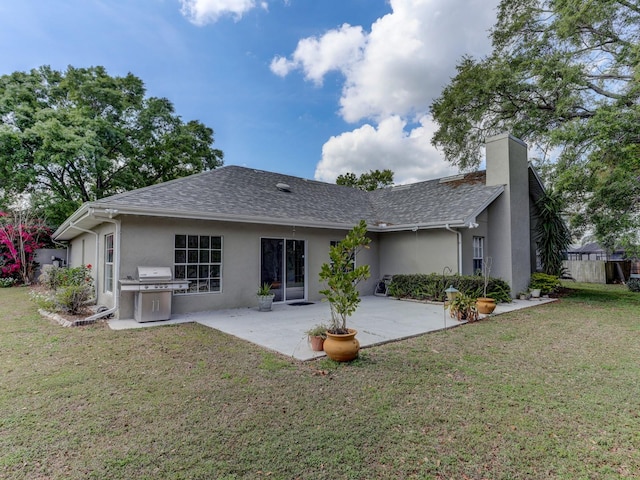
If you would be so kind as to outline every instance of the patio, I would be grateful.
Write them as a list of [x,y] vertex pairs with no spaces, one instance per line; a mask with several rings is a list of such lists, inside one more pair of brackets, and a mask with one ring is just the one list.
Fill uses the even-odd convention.
[[[299,360],[308,360],[324,356],[324,352],[315,352],[311,350],[305,332],[315,325],[322,323],[327,324],[330,318],[329,304],[322,302],[303,305],[274,304],[272,312],[260,312],[253,308],[200,312],[188,314],[174,315],[171,320],[155,322],[139,323],[132,319],[109,320],[110,329],[118,330],[138,328],[147,328],[166,325],[194,322],[210,327]],[[349,320],[348,326],[358,331],[357,339],[362,347],[372,346],[458,326],[463,324],[451,318],[441,304],[397,300],[389,297],[364,296],[358,309]],[[552,302],[555,299],[542,298],[529,300],[514,300],[509,304],[499,304],[493,314],[499,314]]]

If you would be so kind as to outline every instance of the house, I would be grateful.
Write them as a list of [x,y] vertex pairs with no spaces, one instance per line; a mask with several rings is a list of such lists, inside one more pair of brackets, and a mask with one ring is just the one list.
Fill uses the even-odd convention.
[[489,255],[492,259],[491,275],[507,280],[514,294],[526,287],[536,262],[532,230],[535,220],[533,200],[543,192],[540,179],[528,163],[526,144],[507,134],[486,140],[486,171],[381,189],[372,192],[232,165],[83,204],[53,233],[56,242],[67,242],[69,266],[92,264],[99,303],[120,318],[134,317],[134,293],[121,289],[119,280],[135,278],[138,266],[169,266],[175,278],[189,283],[183,290],[173,292],[171,310],[176,313],[254,306],[257,287],[263,282],[272,282],[278,302],[320,301],[318,274],[323,263],[327,262],[330,243],[338,241],[361,219],[366,220],[371,241],[370,248],[360,253],[356,261],[370,264],[372,278],[360,284],[362,294],[372,294],[377,280],[384,275],[451,271],[466,275],[476,272]]

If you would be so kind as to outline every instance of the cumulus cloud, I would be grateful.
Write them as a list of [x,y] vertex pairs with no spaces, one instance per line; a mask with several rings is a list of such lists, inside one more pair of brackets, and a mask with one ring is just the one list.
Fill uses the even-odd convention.
[[330,138],[324,145],[322,151],[322,159],[316,167],[315,178],[323,181],[334,182],[337,176],[349,172],[359,174],[373,170],[391,169],[394,173],[394,184],[408,183],[450,175],[456,172],[441,156],[430,143],[430,136],[434,126],[432,121],[426,116],[422,117],[418,125],[407,131],[407,122],[398,116],[391,116],[380,121],[377,126],[366,124],[354,130]]
[[182,14],[193,24],[200,26],[210,23],[214,23],[221,17],[227,15],[233,16],[237,21],[247,12],[259,6],[264,9],[267,9],[267,2],[257,2],[254,0],[180,0],[182,5],[181,10]]
[[[295,70],[301,71],[306,79],[320,86],[328,71],[339,71],[345,76],[338,110],[342,118],[350,124],[367,120],[370,124],[332,138],[324,146],[322,159],[316,171],[317,178],[329,180],[346,171],[361,172],[374,168],[392,168],[396,173],[396,179],[426,179],[447,170],[440,154],[431,148],[429,142],[435,129],[433,123],[425,120],[430,105],[455,73],[455,66],[463,54],[482,56],[489,51],[488,29],[495,23],[495,10],[498,0],[390,0],[391,12],[375,21],[368,32],[362,27],[346,25],[317,37],[301,39],[290,58],[276,57],[271,63],[272,72],[284,77]],[[406,125],[421,124],[417,129],[405,131]],[[365,158],[376,165],[362,165]],[[394,154],[382,161],[377,156]],[[376,149],[369,148],[368,142],[374,142]],[[422,153],[422,161],[417,160],[417,153]]]
[[296,69],[301,69],[304,73],[305,78],[321,86],[324,75],[333,70],[338,70],[346,73],[351,65],[361,59],[366,36],[360,26],[355,27],[345,23],[338,29],[330,30],[321,37],[311,37],[300,40],[295,51],[290,59],[278,56],[273,59],[270,67],[273,73],[283,77]]

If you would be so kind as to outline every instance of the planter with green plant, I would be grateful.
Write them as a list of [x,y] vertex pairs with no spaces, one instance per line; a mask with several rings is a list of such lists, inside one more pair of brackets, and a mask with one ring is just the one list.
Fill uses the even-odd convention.
[[327,336],[327,326],[323,324],[318,324],[307,331],[308,339],[310,344],[313,351],[323,351],[323,345],[325,340]]
[[555,292],[562,286],[558,276],[537,272],[531,275],[529,288],[533,298],[541,297],[539,295],[547,295]]
[[483,282],[483,296],[477,299],[477,309],[479,313],[484,314],[492,314],[496,307],[496,300],[493,298],[487,296],[487,289],[489,282],[489,276],[491,268],[492,262],[492,257],[487,257],[483,262],[482,266]]
[[347,328],[347,318],[355,312],[360,301],[360,297],[357,286],[360,281],[365,280],[370,276],[369,265],[355,265],[357,253],[368,246],[371,241],[366,235],[367,230],[365,221],[361,220],[346,236],[342,241],[331,247],[329,252],[330,262],[322,265],[319,277],[326,284],[326,288],[319,291],[329,301],[331,312],[331,323],[327,330],[327,338],[324,343],[324,349],[328,357],[338,361],[350,361],[357,357],[359,349],[359,343],[355,336],[358,331]]
[[449,305],[450,315],[451,317],[461,321],[473,322],[478,320],[477,299],[462,292],[459,292]]
[[257,293],[258,305],[258,311],[271,311],[273,301],[276,295],[271,292],[272,284],[265,282],[259,288]]

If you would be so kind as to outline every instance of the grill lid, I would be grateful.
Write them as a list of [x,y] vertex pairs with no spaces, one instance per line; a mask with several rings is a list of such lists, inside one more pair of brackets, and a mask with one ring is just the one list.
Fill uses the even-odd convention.
[[138,279],[142,282],[154,282],[171,280],[172,274],[170,267],[153,267],[137,266]]

